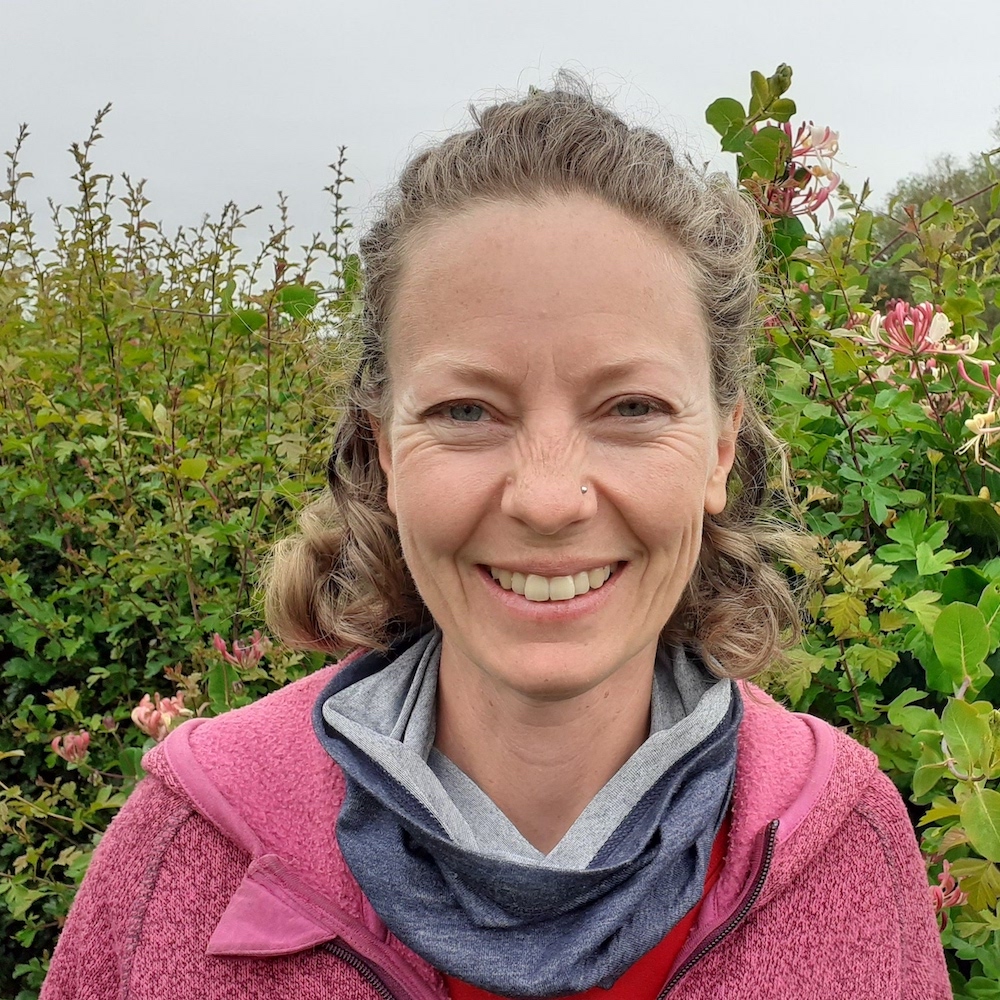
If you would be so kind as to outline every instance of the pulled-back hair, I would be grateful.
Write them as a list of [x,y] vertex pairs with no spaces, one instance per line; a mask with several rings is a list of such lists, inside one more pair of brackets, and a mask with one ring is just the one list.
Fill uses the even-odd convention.
[[404,562],[395,519],[389,509],[371,419],[385,420],[391,407],[386,337],[407,249],[422,227],[484,201],[538,201],[554,195],[582,194],[594,197],[664,238],[684,255],[690,265],[708,334],[715,404],[722,415],[744,403],[726,511],[705,517],[700,557],[691,579],[661,638],[696,646],[719,662],[711,669],[732,677],[750,677],[772,663],[786,641],[798,635],[799,617],[785,578],[774,566],[775,556],[799,554],[798,536],[775,519],[772,512],[787,496],[787,472],[780,444],[762,421],[752,390],[757,313],[760,230],[756,209],[722,175],[706,175],[677,160],[669,142],[651,129],[630,126],[595,100],[576,78],[561,76],[552,90],[531,90],[525,98],[473,111],[473,127],[446,138],[411,158],[359,248],[363,266],[362,353],[350,385],[327,468],[328,489],[300,513],[298,533],[277,543],[264,573],[267,622],[276,636],[293,647],[338,650],[355,644],[380,649],[398,632],[431,620]]

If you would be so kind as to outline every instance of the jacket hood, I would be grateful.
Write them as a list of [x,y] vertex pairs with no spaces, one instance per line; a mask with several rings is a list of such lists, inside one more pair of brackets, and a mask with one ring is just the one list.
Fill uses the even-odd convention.
[[[187,721],[144,757],[145,770],[191,802],[193,809],[251,857],[247,873],[210,940],[208,952],[219,955],[263,956],[289,954],[338,939],[373,963],[389,985],[395,985],[401,995],[423,998],[446,996],[439,974],[392,936],[363,895],[341,855],[335,836],[336,818],[346,790],[343,775],[313,734],[312,717],[315,701],[342,664],[327,667],[251,705],[216,718]],[[797,879],[846,818],[878,773],[877,756],[842,732],[812,716],[790,712],[753,684],[739,681],[745,711],[740,726],[729,839],[722,873],[706,899],[675,969],[746,901],[768,841],[771,866],[754,905],[768,901]]]

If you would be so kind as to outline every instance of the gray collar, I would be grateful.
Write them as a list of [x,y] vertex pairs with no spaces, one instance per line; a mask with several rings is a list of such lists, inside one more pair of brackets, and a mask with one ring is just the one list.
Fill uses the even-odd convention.
[[659,652],[655,668],[649,737],[596,795],[553,850],[547,856],[531,845],[477,784],[433,745],[436,725],[436,691],[442,636],[436,629],[420,639],[386,668],[334,695],[323,705],[323,717],[332,729],[346,737],[415,797],[436,819],[456,845],[496,858],[564,870],[585,870],[613,832],[661,776],[717,727],[729,710],[734,691],[731,680],[714,678],[698,661],[690,659],[679,646]]

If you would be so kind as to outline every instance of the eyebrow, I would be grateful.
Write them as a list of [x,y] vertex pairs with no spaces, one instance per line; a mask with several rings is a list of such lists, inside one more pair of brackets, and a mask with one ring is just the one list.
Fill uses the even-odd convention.
[[[432,375],[444,369],[448,375],[465,379],[473,383],[495,386],[505,388],[521,383],[523,378],[511,372],[487,363],[473,362],[445,355],[436,355],[413,367],[413,374],[417,376]],[[659,356],[635,355],[614,361],[587,372],[587,385],[596,384],[634,375],[646,368],[674,368],[669,359]]]

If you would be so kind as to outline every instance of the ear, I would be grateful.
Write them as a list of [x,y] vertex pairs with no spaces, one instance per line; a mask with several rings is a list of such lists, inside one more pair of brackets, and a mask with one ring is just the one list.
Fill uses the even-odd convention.
[[743,413],[744,406],[742,397],[730,414],[722,419],[717,444],[717,450],[714,467],[710,473],[706,488],[704,507],[707,514],[721,514],[725,508],[727,501],[727,481],[735,460],[736,444]]
[[387,484],[387,504],[392,514],[396,513],[394,490],[394,481],[391,444],[387,427],[378,420],[373,414],[369,414],[368,419],[377,447],[379,464],[386,478]]

